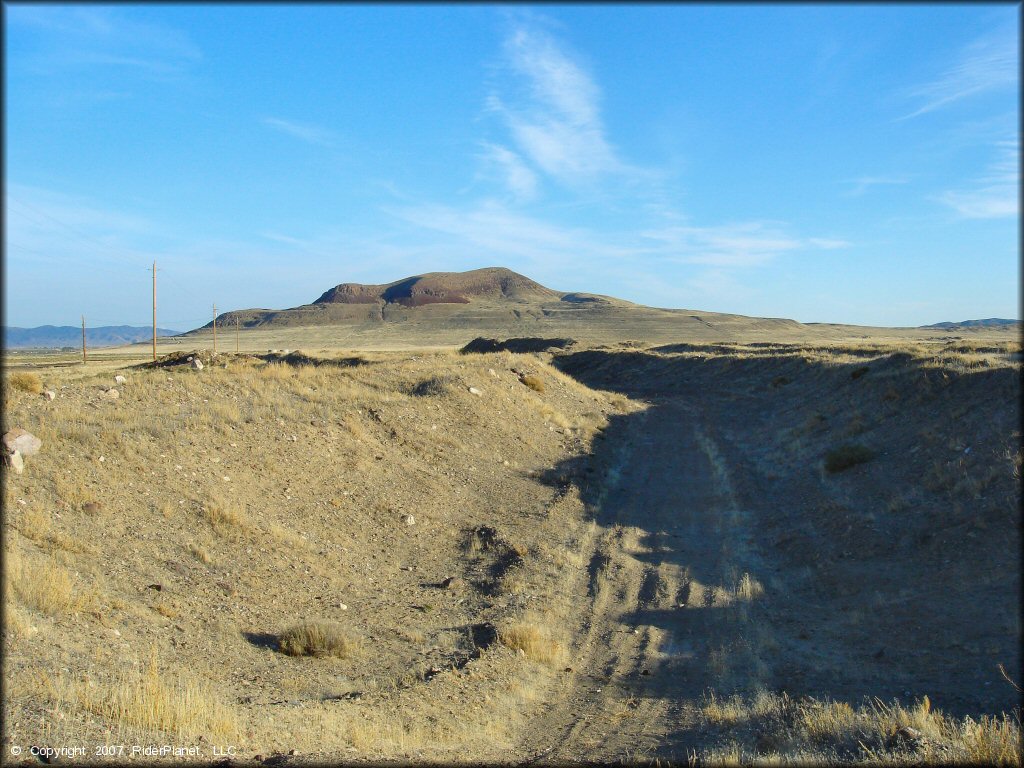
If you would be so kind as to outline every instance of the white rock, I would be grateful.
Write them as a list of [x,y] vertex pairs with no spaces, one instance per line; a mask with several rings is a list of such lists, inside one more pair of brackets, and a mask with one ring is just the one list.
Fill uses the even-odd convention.
[[122,375],[116,375],[114,381],[118,384],[122,384],[126,383],[126,378]]
[[11,453],[4,453],[4,464],[10,468],[14,473],[19,475],[23,473],[24,469],[24,464],[22,456],[19,451],[16,450]]
[[115,388],[111,388],[103,391],[102,396],[106,398],[111,400],[118,399],[120,395],[119,391]]
[[415,524],[415,519],[413,515],[410,514],[405,516],[405,522],[407,526],[411,526]]
[[42,393],[42,397],[47,400],[50,401],[54,400],[57,394],[53,391],[45,391]]
[[472,386],[468,388],[469,392],[477,396],[482,396],[482,391]]
[[17,452],[24,456],[29,456],[37,454],[42,445],[42,441],[38,438],[25,430],[16,426],[3,435],[3,444],[8,453]]
[[345,611],[343,610],[347,610],[347,605],[343,603],[339,603],[338,606],[339,609]]
[[197,358],[192,361],[192,367],[197,370],[202,370],[204,367],[203,363]]

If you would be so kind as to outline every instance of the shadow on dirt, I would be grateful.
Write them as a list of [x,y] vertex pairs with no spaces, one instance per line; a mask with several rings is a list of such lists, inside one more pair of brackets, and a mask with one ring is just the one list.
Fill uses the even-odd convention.
[[[927,693],[943,712],[959,716],[998,713],[1019,706],[1019,695],[1001,679],[997,662],[1020,680],[1019,479],[1014,479],[1012,457],[1019,449],[1020,371],[981,364],[969,370],[929,364],[908,354],[860,350],[849,359],[811,359],[798,348],[772,344],[754,355],[722,345],[672,345],[686,355],[596,349],[555,356],[552,364],[589,387],[619,393],[651,403],[645,412],[613,416],[588,455],[572,457],[545,471],[541,481],[561,490],[575,485],[598,525],[640,528],[638,545],[629,556],[649,567],[680,566],[692,581],[734,590],[711,560],[694,559],[695,541],[718,536],[717,545],[746,549],[765,592],[747,607],[763,647],[753,650],[742,621],[720,620],[736,607],[621,606],[623,624],[659,628],[667,638],[643,677],[635,669],[625,684],[633,695],[659,698],[690,697],[718,681],[716,692],[752,694],[758,688],[861,704],[867,696],[908,704]],[[743,531],[713,532],[714,525],[692,527],[684,515],[652,512],[651,495],[728,512],[730,504],[739,504],[747,522]],[[825,455],[840,445],[866,446],[876,458],[834,474],[824,470]],[[678,748],[700,743],[699,733],[679,732],[670,740]],[[610,564],[600,551],[591,564],[591,585]],[[731,477],[728,499],[709,477]],[[712,435],[711,448],[686,433]],[[725,677],[708,672],[721,665],[732,668]],[[625,470],[633,487],[621,487]]]
[[258,648],[276,651],[279,646],[279,640],[278,635],[270,633],[248,632],[241,632],[244,639],[252,645]]
[[315,358],[298,351],[286,353],[269,353],[255,356],[256,358],[268,363],[277,363],[292,366],[305,366],[347,368],[366,365],[371,361],[356,356],[341,358]]

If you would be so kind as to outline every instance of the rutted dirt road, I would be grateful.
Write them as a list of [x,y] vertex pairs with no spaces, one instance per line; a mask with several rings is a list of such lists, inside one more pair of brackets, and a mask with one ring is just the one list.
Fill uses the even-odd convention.
[[[753,748],[766,754],[792,747],[759,741],[768,724],[746,704],[740,718],[709,714],[708,702],[739,694],[749,702],[761,691],[859,706],[876,699],[911,708],[926,695],[939,710],[962,717],[1009,710],[1020,699],[1000,673],[1001,665],[1019,677],[1019,494],[1011,480],[1017,384],[1009,370],[959,374],[910,365],[898,356],[824,363],[795,356],[780,360],[749,354],[711,359],[629,352],[625,357],[594,350],[567,358],[564,368],[588,384],[645,398],[648,410],[615,419],[583,469],[582,497],[594,517],[590,566],[575,588],[578,619],[560,689],[529,730],[524,750],[533,762],[665,758],[675,761],[725,750],[740,728]],[[872,461],[848,471],[828,473],[821,460],[830,449],[852,442],[870,445]],[[840,736],[842,755],[858,755],[857,738]],[[956,423],[937,419],[946,410],[958,414]]]
[[544,714],[531,734],[531,750],[539,760],[561,761],[583,757],[596,761],[655,756],[682,759],[695,744],[686,707],[695,704],[706,689],[751,690],[764,680],[765,667],[758,654],[758,633],[749,618],[749,602],[762,591],[757,577],[762,566],[752,550],[746,514],[738,504],[712,432],[682,397],[660,400],[630,421],[630,434],[620,436],[597,501],[599,530],[584,592],[591,602],[573,636],[581,639],[570,655],[576,665],[565,676],[559,703]]

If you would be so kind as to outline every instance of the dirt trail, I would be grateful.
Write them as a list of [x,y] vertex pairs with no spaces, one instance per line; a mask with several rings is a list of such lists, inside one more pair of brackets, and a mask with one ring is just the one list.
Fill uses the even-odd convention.
[[572,671],[565,674],[560,694],[531,730],[527,751],[538,762],[585,759],[598,761],[651,757],[683,759],[698,745],[699,734],[689,727],[694,707],[708,688],[733,691],[752,690],[768,672],[758,656],[758,638],[746,604],[761,586],[742,577],[747,572],[756,579],[760,566],[750,547],[746,514],[739,508],[712,432],[682,397],[656,400],[649,410],[632,418],[626,432],[620,435],[596,501],[594,553],[588,570],[589,584],[581,584],[579,594],[589,596],[574,636],[582,639],[570,652]]

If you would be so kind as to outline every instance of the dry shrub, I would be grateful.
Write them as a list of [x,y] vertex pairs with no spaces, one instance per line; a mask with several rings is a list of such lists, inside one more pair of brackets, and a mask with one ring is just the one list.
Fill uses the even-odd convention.
[[178,617],[179,611],[174,606],[167,602],[159,602],[153,607],[156,612],[167,618],[172,619]]
[[340,625],[326,622],[311,622],[294,626],[282,633],[278,639],[278,649],[287,655],[320,657],[329,656],[344,658],[354,655],[359,649],[359,642]]
[[521,378],[521,382],[531,389],[539,393],[543,393],[545,390],[544,382],[538,376],[530,374],[531,375],[525,375]]
[[43,390],[42,382],[37,374],[30,372],[17,372],[10,375],[8,380],[10,384],[14,389],[31,394],[40,394]]
[[198,560],[206,564],[212,563],[212,558],[207,549],[201,545],[191,544],[189,548],[190,553]]
[[742,600],[749,602],[764,594],[764,590],[762,584],[756,579],[751,577],[749,573],[744,573],[738,582],[735,591],[736,596]]
[[570,428],[571,423],[566,416],[546,403],[543,403],[539,409],[539,413],[545,421],[549,421],[553,424],[564,429]]
[[549,628],[534,623],[522,622],[517,622],[499,631],[499,640],[506,646],[514,650],[523,652],[526,657],[534,661],[552,665],[557,663],[563,652],[562,646],[552,637]]

